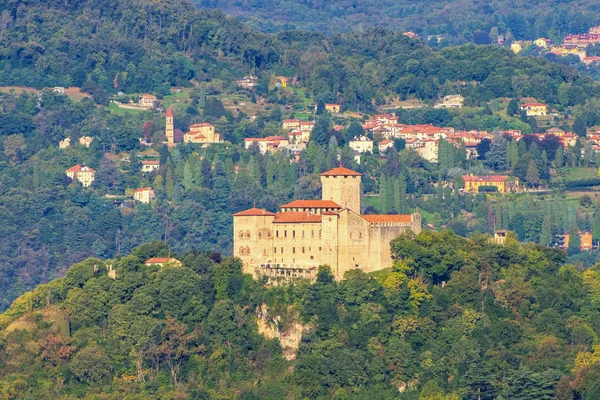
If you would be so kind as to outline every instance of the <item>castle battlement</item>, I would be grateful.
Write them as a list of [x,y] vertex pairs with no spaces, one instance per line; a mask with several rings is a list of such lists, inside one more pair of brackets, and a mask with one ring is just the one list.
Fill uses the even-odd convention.
[[234,255],[242,259],[245,273],[250,273],[256,278],[267,276],[270,280],[287,282],[296,279],[314,279],[319,265],[329,265],[337,280],[342,278],[347,270],[360,269],[366,272],[378,271],[392,266],[390,242],[404,232],[410,230],[416,233],[421,232],[421,217],[419,213],[401,215],[361,214],[361,173],[340,167],[321,174],[322,190],[322,200],[296,200],[280,206],[281,212],[274,213],[257,207],[234,214]]

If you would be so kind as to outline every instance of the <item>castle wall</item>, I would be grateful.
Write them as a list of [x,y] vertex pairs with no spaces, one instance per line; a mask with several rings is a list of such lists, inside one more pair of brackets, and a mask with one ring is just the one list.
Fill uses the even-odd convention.
[[338,229],[339,233],[338,240],[338,245],[339,251],[337,267],[335,271],[336,278],[342,279],[346,271],[353,269],[360,269],[365,270],[372,262],[372,256],[370,247],[369,232],[369,223],[362,218],[361,216],[350,210],[344,210],[339,214]]
[[273,231],[272,252],[271,263],[309,267],[313,266],[317,267],[322,264],[323,254],[322,227],[320,223],[273,223]]
[[273,239],[272,224],[274,218],[271,214],[264,216],[239,216],[234,218],[234,256],[238,257],[242,260],[243,264],[244,273],[250,273],[256,278],[257,276],[256,267],[269,260],[272,256]]

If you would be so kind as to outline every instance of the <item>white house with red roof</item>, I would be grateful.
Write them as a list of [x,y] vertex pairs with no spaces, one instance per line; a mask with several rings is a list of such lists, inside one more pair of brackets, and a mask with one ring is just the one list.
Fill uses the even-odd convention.
[[146,187],[144,188],[139,188],[133,191],[133,199],[142,203],[149,203],[156,198],[153,190],[150,188]]
[[322,196],[321,200],[296,200],[280,206],[280,211],[272,212],[256,207],[233,214],[234,234],[234,255],[242,260],[245,272],[257,278],[264,276],[274,282],[285,282],[300,278],[314,279],[320,265],[329,265],[337,279],[342,279],[347,271],[357,269],[370,272],[392,267],[390,241],[409,230],[419,234],[421,230],[421,217],[419,213],[399,215],[361,214],[361,174],[341,166],[321,174]]

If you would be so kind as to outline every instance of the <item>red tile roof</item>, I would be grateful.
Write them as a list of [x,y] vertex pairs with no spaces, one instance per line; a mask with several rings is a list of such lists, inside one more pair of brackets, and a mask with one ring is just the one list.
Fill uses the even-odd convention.
[[412,223],[412,216],[409,214],[400,214],[396,215],[386,214],[371,214],[367,215],[360,215],[370,223],[385,223],[389,222],[402,223]]
[[134,193],[146,191],[149,191],[153,189],[147,187],[145,188],[139,188],[134,190]]
[[94,173],[97,172],[93,169],[89,167],[84,165],[78,164],[66,170],[66,172],[90,172]]
[[322,219],[320,215],[310,213],[306,212],[281,212],[276,214],[273,223],[320,223]]
[[196,127],[202,127],[213,126],[212,124],[208,123],[197,123],[189,126],[191,127],[189,128]]
[[341,206],[333,201],[329,200],[296,200],[289,203],[280,206],[280,208],[341,208]]
[[275,214],[264,209],[254,208],[253,208],[233,214],[234,218],[236,216],[275,216]]
[[160,165],[160,161],[158,160],[144,160],[140,162],[144,165]]
[[361,176],[362,174],[344,167],[337,167],[325,172],[320,175],[322,176]]

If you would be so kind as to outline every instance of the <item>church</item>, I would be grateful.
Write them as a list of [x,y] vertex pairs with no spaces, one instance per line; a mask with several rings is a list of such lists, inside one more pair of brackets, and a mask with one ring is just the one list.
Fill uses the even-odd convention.
[[329,265],[336,279],[342,279],[346,271],[354,269],[370,272],[392,267],[390,241],[409,229],[416,233],[421,232],[421,215],[417,212],[407,215],[361,214],[361,173],[340,166],[321,174],[322,200],[297,200],[280,206],[280,212],[274,213],[257,207],[233,214],[234,236],[234,255],[242,260],[245,273],[250,273],[256,278],[267,277],[272,281],[289,281],[300,278],[315,279],[319,265]]

